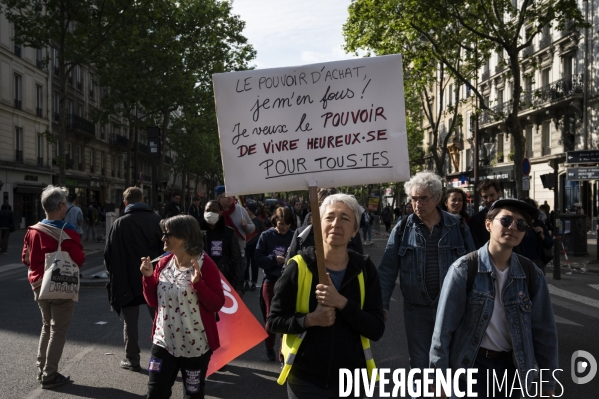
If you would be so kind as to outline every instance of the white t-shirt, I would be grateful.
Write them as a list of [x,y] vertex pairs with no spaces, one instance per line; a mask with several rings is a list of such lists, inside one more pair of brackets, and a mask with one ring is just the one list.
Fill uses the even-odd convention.
[[209,350],[206,334],[200,314],[199,301],[191,282],[192,267],[184,271],[177,270],[174,256],[161,272],[158,284],[158,304],[155,330],[153,343],[164,348],[172,355],[176,357],[199,357]]
[[494,283],[495,289],[494,309],[488,326],[481,341],[481,347],[495,351],[511,351],[513,347],[510,333],[508,328],[508,324],[502,301],[502,291],[508,276],[509,266],[504,271],[500,271],[492,262],[493,272],[496,278]]

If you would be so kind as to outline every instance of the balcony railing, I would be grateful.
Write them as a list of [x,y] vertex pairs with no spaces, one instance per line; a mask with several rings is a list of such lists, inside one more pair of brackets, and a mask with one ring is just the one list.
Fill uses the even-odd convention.
[[522,50],[522,56],[527,56],[533,54],[535,50],[533,45],[530,45],[528,46]]
[[36,107],[36,115],[39,117],[43,117],[43,112],[42,108],[38,107]]
[[111,144],[117,145],[124,148],[127,148],[129,144],[129,140],[125,137],[118,134],[112,134],[110,140]]
[[20,100],[14,99],[14,108],[20,110],[22,109],[22,101]]
[[485,81],[489,79],[490,75],[490,71],[488,70],[485,71],[484,70],[481,76],[481,81]]
[[575,30],[574,26],[575,22],[570,20],[568,21],[567,21],[565,25],[564,30],[561,31],[561,36],[564,37],[569,35],[575,32]]
[[36,60],[36,64],[37,68],[38,68],[43,70],[43,64],[44,64],[42,60]]
[[543,147],[542,150],[542,156],[551,155],[551,147]]
[[95,136],[95,124],[75,114],[68,114],[67,117],[67,128],[77,130],[84,133]]
[[43,157],[37,157],[37,165],[39,166],[43,166],[44,162],[43,161]]
[[498,64],[495,69],[495,73],[498,74],[505,70],[506,68],[506,64],[502,62],[503,63]]
[[15,150],[15,161],[18,162],[23,162],[23,151],[21,150]]
[[19,57],[21,57],[22,49],[20,45],[15,44],[14,47],[14,54]]

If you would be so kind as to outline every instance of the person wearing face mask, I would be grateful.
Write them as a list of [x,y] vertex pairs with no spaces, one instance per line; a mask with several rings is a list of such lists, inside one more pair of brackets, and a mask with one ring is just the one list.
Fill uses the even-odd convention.
[[222,207],[218,201],[212,200],[206,204],[204,215],[204,221],[199,224],[204,234],[204,247],[210,258],[214,260],[221,272],[240,296],[243,296],[244,270],[244,265],[240,248],[233,229],[225,225],[225,221],[222,217]]
[[[274,227],[266,231],[261,234],[257,244],[254,259],[257,265],[264,270],[265,277],[262,284],[261,293],[261,307],[266,320],[270,310],[270,305],[274,296],[274,287],[277,280],[281,277],[286,254],[292,241],[294,233],[290,228],[293,223],[293,212],[288,208],[278,207],[271,218],[271,222]],[[267,360],[275,361],[275,356],[274,345],[275,347],[276,334],[272,333],[266,328],[268,336],[265,341]],[[279,350],[279,361],[282,361],[282,356]]]

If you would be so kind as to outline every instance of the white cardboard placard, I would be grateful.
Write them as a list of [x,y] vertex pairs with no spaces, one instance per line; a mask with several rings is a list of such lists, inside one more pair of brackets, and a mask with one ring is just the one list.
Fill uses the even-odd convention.
[[214,74],[213,79],[226,192],[231,195],[289,191],[307,189],[311,184],[320,187],[353,185],[405,181],[409,179],[409,168],[401,54],[292,67]]

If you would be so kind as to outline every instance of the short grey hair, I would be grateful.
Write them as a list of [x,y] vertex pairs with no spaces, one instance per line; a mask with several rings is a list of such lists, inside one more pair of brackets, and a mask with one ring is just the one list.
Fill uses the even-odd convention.
[[197,220],[193,216],[187,215],[178,215],[160,221],[160,227],[163,232],[168,230],[169,233],[173,236],[184,240],[184,249],[189,255],[194,256],[200,255],[203,251],[204,247],[204,238]]
[[41,203],[43,208],[46,213],[50,213],[58,211],[61,203],[67,203],[67,198],[68,190],[64,187],[49,185],[43,189],[41,196]]
[[325,208],[336,203],[343,203],[351,209],[355,216],[355,228],[358,229],[362,213],[360,206],[358,202],[354,196],[346,194],[341,193],[329,195],[325,198],[319,208],[322,218]]
[[412,189],[415,189],[421,191],[427,189],[430,191],[432,196],[439,195],[442,193],[442,183],[441,179],[438,175],[433,172],[427,171],[422,171],[413,176],[404,186],[406,192],[410,197]]

